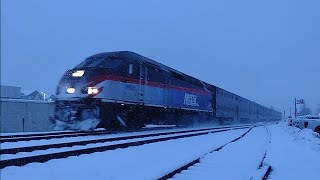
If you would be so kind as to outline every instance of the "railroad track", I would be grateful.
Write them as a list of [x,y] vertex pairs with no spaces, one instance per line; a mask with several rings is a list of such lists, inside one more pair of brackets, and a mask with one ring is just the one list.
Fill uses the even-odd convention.
[[[6,135],[1,135],[0,138],[3,139],[18,138],[29,137],[38,136],[42,136],[59,135],[64,135],[76,133],[87,133],[90,131],[58,131],[56,132],[47,132],[31,133],[18,134]],[[99,132],[104,131],[106,130],[97,130],[93,132]]]
[[[195,170],[197,165],[198,169],[201,169],[201,161],[209,155],[215,152],[217,152],[221,150],[227,146],[237,141],[238,141],[247,135],[254,128],[252,127],[240,136],[230,141],[215,149],[214,149],[207,153],[200,156],[199,158],[195,159],[184,165],[175,169],[159,178],[157,179],[161,180],[165,180],[177,177],[178,180],[180,175],[184,172],[191,171],[191,172]],[[266,180],[272,170],[271,166],[263,163],[266,156],[267,150],[265,149],[264,153],[261,159],[259,160],[257,170],[250,178],[250,180]],[[271,143],[271,135],[267,127],[265,126],[266,129],[268,134],[268,138],[267,143]],[[189,175],[183,175],[185,176],[181,176],[181,179],[183,179]],[[209,167],[210,171],[214,171],[214,168],[210,168]],[[205,164],[202,166],[206,168],[202,168],[203,169],[207,168]],[[200,172],[197,172],[197,174],[201,174],[201,170]],[[199,179],[203,179],[201,178],[199,177]]]
[[[185,126],[178,126],[174,127],[157,127],[141,129],[137,131],[137,130],[116,131],[101,130],[89,131],[79,131],[55,132],[36,134],[30,134],[10,135],[0,136],[0,143],[18,142],[23,141],[44,140],[54,139],[63,138],[80,137],[91,136],[95,136],[113,134],[129,132],[142,132],[154,130],[178,129],[185,128]],[[227,128],[230,127],[237,127],[235,126],[222,126]],[[218,128],[222,128],[220,127],[215,127]]]
[[[77,156],[83,154],[88,154],[96,152],[101,152],[110,150],[114,150],[120,148],[125,148],[135,146],[170,140],[189,137],[202,135],[232,130],[239,129],[249,128],[251,126],[245,125],[246,126],[241,126],[218,128],[218,127],[202,129],[193,130],[189,130],[170,132],[154,133],[148,134],[127,136],[110,138],[103,138],[94,140],[84,141],[80,141],[67,143],[51,144],[38,146],[20,147],[13,148],[7,149],[1,149],[1,155],[0,168],[2,169],[9,166],[22,166],[34,162],[44,162],[48,161],[52,159],[58,159],[65,158],[71,156]],[[37,150],[50,150],[54,152],[48,153],[45,152],[41,153]],[[64,147],[68,147],[71,149],[64,150],[66,149],[60,150]],[[108,146],[102,143],[111,142]],[[19,154],[20,152],[24,152],[22,157]],[[37,154],[32,154],[34,151],[38,151]],[[76,148],[71,148],[76,145]],[[98,142],[100,144],[95,146]],[[29,151],[31,154],[27,155]]]
[[[182,133],[194,132],[210,130],[218,129],[222,129],[217,127],[213,127],[211,128],[207,128],[191,130],[186,130],[170,132],[157,133],[153,133],[137,135],[126,135],[126,136],[102,138],[90,140],[80,141],[70,142],[66,142],[51,144],[43,144],[35,146],[18,147],[8,148],[4,148],[0,149],[0,155],[7,154],[14,154],[24,152],[30,152],[38,150],[45,150],[53,148],[59,148],[66,147],[79,146],[79,145],[83,146],[89,144],[102,143],[114,141],[126,140],[133,139],[150,137],[154,136],[168,135]],[[235,126],[231,127],[224,127],[227,128],[231,128],[244,127],[242,126]]]
[[[39,133],[33,134],[35,133],[28,134],[10,135],[6,135],[0,136],[0,143],[13,142],[25,141],[38,140],[45,140],[57,138],[79,137],[84,136],[88,136],[103,135],[119,133],[128,132],[136,132],[136,130],[117,131],[103,130],[96,130],[94,131],[65,131],[57,132],[43,133]],[[158,130],[171,129],[179,129],[184,127],[186,126],[176,126],[174,127],[160,127],[146,128],[138,130],[139,132],[142,131]]]
[[87,132],[83,131],[57,132],[48,133],[34,134],[27,134],[15,135],[1,136],[0,139],[1,137],[0,143],[13,142],[26,141],[37,140],[41,140],[57,138],[74,137],[86,136],[97,135],[102,135],[109,134],[113,133],[111,131],[103,130],[96,130],[98,131],[93,131]]

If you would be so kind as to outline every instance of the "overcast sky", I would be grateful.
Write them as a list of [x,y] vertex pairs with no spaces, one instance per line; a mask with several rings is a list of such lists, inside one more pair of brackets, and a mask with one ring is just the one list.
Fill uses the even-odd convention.
[[22,91],[38,90],[53,93],[58,82],[64,71],[78,64],[85,58],[96,53],[123,50],[133,51],[188,74],[257,102],[268,107],[272,106],[281,111],[293,107],[293,98],[303,98],[314,109],[320,102],[320,0],[223,0],[219,1],[213,0],[200,1],[188,0],[117,0],[113,1],[99,0],[56,0],[52,1],[38,0],[1,0],[1,84],[22,87]]

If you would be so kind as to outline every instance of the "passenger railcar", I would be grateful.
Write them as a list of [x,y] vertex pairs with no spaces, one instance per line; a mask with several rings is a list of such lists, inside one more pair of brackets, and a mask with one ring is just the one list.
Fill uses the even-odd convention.
[[104,127],[110,129],[133,128],[140,128],[149,123],[163,124],[190,125],[196,123],[202,123],[215,121],[221,123],[243,123],[259,121],[269,121],[281,118],[281,114],[271,109],[262,106],[213,85],[209,84],[135,53],[126,51],[100,53],[87,58],[81,63],[71,70],[68,70],[63,76],[58,85],[56,93],[55,110],[55,115],[56,129],[69,129],[86,130],[98,127]]

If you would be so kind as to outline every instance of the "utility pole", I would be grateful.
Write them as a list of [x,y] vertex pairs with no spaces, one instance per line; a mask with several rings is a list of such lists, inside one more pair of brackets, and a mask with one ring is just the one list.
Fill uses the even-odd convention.
[[291,114],[292,112],[291,111],[291,106],[290,109],[290,115],[289,116],[293,115]]
[[296,117],[297,110],[296,105],[296,97],[294,101],[295,107],[295,119]]
[[41,93],[43,96],[43,101],[45,101],[45,94],[46,96],[45,92],[41,92]]

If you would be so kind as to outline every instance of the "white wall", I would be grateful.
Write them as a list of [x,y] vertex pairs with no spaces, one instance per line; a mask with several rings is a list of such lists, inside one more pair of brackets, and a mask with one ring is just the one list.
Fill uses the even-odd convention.
[[48,131],[53,130],[53,124],[50,122],[49,117],[53,117],[54,109],[53,102],[36,101],[20,100],[4,99],[0,99],[1,114],[0,115],[1,129],[1,133],[16,132],[25,132]]
[[0,97],[5,98],[13,98],[17,99],[21,97],[21,87],[7,86],[1,85],[0,93],[1,91]]

